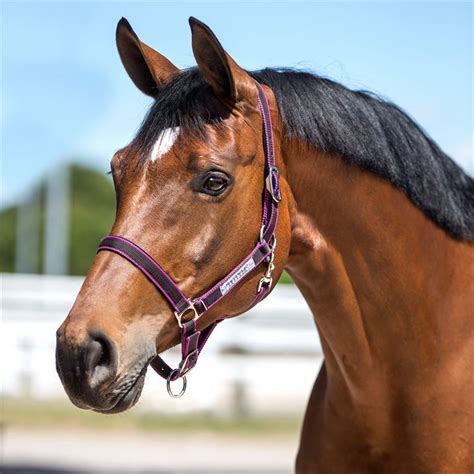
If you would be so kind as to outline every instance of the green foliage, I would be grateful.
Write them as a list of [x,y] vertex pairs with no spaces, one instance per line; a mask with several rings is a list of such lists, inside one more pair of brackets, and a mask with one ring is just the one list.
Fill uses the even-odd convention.
[[70,258],[69,265],[70,273],[74,275],[85,275],[95,255],[97,244],[110,230],[113,223],[115,212],[115,196],[111,179],[97,171],[73,164],[70,175],[71,183],[70,234]]
[[[96,170],[73,164],[70,168],[70,218],[69,229],[70,233],[69,260],[69,273],[75,275],[85,275],[95,255],[96,247],[101,238],[108,233],[112,225],[115,213],[115,196],[111,179]],[[0,211],[0,272],[15,272],[15,262],[16,240],[18,207],[10,207]],[[38,191],[32,194],[31,200],[36,199],[39,213],[39,229],[35,229],[38,234],[38,249],[31,249],[33,253],[33,271],[41,273],[43,266],[44,219],[45,210],[44,205],[45,186],[43,182],[37,187]]]
[[15,239],[16,229],[17,209],[14,207],[10,207],[0,212],[0,272],[14,272],[15,256]]
[[[36,273],[41,272],[43,261],[43,256],[40,250],[43,246],[44,228],[44,201],[45,189],[42,183],[30,192],[28,197],[23,204],[26,216],[34,214],[36,219],[24,222],[22,232],[34,236],[34,238],[26,240],[25,244],[31,246],[26,248],[29,258],[31,267],[31,271]],[[15,272],[16,243],[16,237],[18,225],[19,211],[19,207],[9,207],[0,212],[0,272]]]
[[284,271],[281,276],[279,280],[279,283],[282,284],[293,284],[293,281],[289,274],[285,271]]

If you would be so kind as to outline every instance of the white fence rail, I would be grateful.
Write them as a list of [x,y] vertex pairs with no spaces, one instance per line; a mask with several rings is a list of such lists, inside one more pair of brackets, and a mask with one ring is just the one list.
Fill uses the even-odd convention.
[[[188,377],[189,387],[186,396],[178,401],[169,399],[162,380],[150,371],[142,398],[142,406],[163,411],[210,411],[225,414],[233,411],[244,412],[301,411],[322,360],[319,342],[311,314],[296,287],[279,285],[268,298],[247,314],[220,324],[206,347],[197,367]],[[83,281],[81,277],[8,274],[1,274],[2,344],[2,393],[9,396],[65,397],[55,370],[55,331],[67,314]],[[173,349],[166,357],[177,362],[178,352]]]

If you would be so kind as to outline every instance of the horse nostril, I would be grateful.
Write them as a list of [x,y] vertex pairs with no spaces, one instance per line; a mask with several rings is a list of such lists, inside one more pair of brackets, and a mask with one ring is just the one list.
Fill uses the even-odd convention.
[[113,376],[115,369],[115,363],[116,359],[114,350],[111,341],[103,335],[91,335],[91,338],[85,348],[84,357],[85,371],[91,387]]
[[105,344],[100,340],[93,340],[88,343],[85,355],[85,367],[87,373],[92,374],[98,365],[107,365],[103,363],[108,357],[106,353],[107,351]]

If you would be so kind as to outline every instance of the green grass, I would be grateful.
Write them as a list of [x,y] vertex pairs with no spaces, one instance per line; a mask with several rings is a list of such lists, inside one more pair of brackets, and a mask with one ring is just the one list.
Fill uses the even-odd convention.
[[89,411],[81,410],[68,403],[7,398],[2,401],[2,413],[1,422],[5,427],[30,428],[54,428],[133,431],[150,432],[181,432],[185,431],[218,433],[225,435],[255,435],[264,434],[297,436],[301,420],[295,416],[280,416],[215,417],[209,414],[200,414],[169,416],[145,410],[139,407],[124,413],[115,415],[102,415]]

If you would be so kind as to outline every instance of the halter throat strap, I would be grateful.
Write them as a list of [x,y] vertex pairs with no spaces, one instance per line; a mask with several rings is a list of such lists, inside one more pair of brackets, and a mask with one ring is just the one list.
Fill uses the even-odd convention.
[[[141,271],[164,297],[173,310],[181,330],[181,361],[176,369],[172,369],[159,355],[150,364],[158,374],[168,381],[168,391],[172,396],[181,396],[184,392],[186,385],[185,374],[195,366],[201,351],[219,321],[212,324],[202,331],[197,330],[197,320],[230,292],[244,279],[265,263],[265,271],[256,289],[256,295],[251,307],[258,303],[271,290],[272,282],[273,261],[276,244],[275,234],[278,217],[278,205],[281,200],[280,179],[278,169],[276,165],[270,109],[263,87],[255,80],[258,93],[258,105],[262,117],[263,143],[265,158],[264,184],[261,229],[254,248],[238,265],[203,294],[191,299],[187,297],[164,269],[142,248],[125,237],[116,235],[108,235],[100,243],[97,251],[109,251],[121,256]],[[171,393],[170,382],[183,377],[183,390],[177,395]]]

